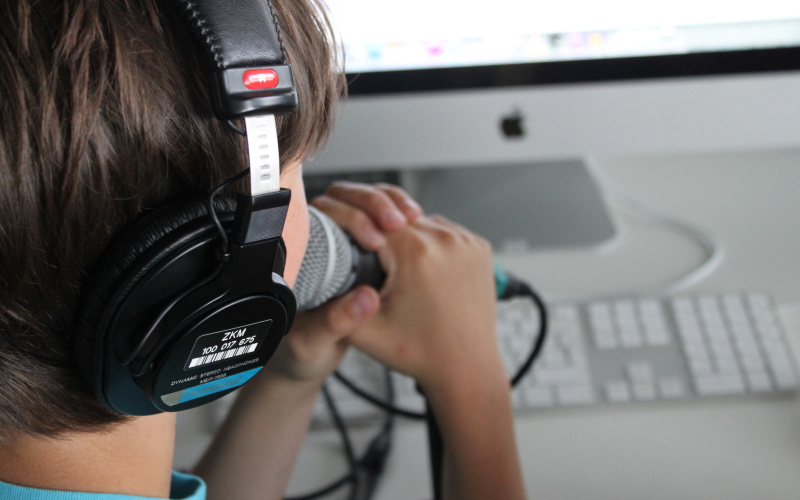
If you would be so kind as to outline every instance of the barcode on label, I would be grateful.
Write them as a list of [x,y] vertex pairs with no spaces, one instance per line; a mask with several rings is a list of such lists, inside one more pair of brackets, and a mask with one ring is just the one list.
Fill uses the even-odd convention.
[[227,350],[195,358],[192,359],[188,367],[191,368],[221,360],[228,359],[245,354],[254,352],[258,345],[257,343],[251,345]]

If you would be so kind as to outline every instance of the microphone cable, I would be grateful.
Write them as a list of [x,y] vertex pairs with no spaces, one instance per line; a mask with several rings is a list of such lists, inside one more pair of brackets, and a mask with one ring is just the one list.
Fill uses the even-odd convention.
[[[395,415],[387,412],[379,431],[370,441],[361,457],[356,459],[353,445],[347,428],[326,383],[322,391],[326,406],[340,436],[347,460],[349,471],[338,479],[325,486],[306,494],[284,498],[284,500],[312,500],[332,494],[347,485],[351,485],[348,500],[371,500],[391,449]],[[386,399],[393,404],[395,400],[395,394],[394,381],[388,368],[384,368],[384,372],[386,388]]]

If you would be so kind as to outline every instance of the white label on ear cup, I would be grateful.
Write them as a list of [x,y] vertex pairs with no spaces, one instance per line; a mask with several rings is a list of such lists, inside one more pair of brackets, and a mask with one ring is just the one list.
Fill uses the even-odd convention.
[[274,115],[260,115],[245,117],[249,156],[251,188],[251,196],[255,196],[278,191],[280,187],[280,166],[276,123]]
[[[190,355],[184,366],[184,370],[188,370],[254,353],[266,336],[274,320],[270,319],[255,323],[202,335],[196,339]],[[177,384],[174,380],[172,385]]]

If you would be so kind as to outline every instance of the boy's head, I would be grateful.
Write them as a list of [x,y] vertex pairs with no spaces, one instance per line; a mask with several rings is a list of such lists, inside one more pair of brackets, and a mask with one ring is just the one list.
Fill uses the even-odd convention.
[[[174,198],[203,194],[246,167],[246,141],[213,117],[205,85],[205,72],[190,33],[164,1],[155,0],[12,0],[0,19],[0,185],[0,335],[0,442],[21,433],[53,436],[73,431],[93,430],[123,418],[102,408],[80,376],[72,355],[72,321],[81,283],[111,237],[143,212]],[[273,0],[289,62],[292,66],[300,104],[297,112],[277,118],[282,164],[295,163],[315,150],[326,138],[332,122],[333,105],[341,90],[327,23],[316,0]]]

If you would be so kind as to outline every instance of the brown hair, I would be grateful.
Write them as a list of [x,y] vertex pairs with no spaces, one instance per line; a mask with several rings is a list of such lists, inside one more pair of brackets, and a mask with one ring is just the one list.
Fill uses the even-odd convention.
[[[158,0],[9,0],[0,17],[0,342],[0,443],[19,433],[55,436],[66,432],[93,430],[122,418],[102,408],[80,377],[72,355],[71,328],[80,284],[110,238],[144,211],[177,197],[203,193],[245,168],[246,142],[212,115],[199,55],[195,55],[191,35]],[[277,118],[283,163],[299,160],[314,152],[325,140],[332,124],[333,108],[341,90],[328,23],[319,0],[273,0],[288,58],[293,67],[300,103],[298,112]]]

